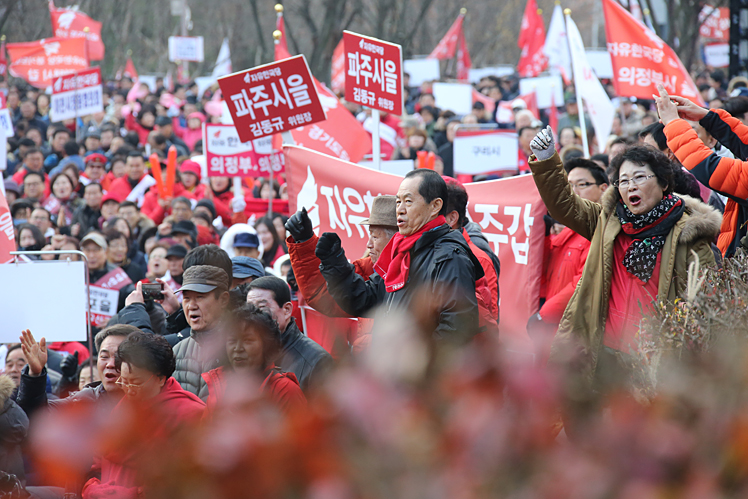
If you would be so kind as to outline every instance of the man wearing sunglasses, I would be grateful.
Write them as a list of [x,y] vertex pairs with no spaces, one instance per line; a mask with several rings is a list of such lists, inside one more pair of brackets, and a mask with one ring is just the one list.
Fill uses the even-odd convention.
[[[549,236],[549,254],[544,267],[544,275],[546,282],[546,301],[537,313],[528,321],[528,333],[535,342],[538,358],[542,363],[547,358],[551,341],[565,309],[581,276],[590,246],[590,241],[565,226],[558,234]],[[606,172],[593,161],[581,158],[575,158],[565,163],[571,189],[581,197],[598,204],[603,194],[610,185]]]

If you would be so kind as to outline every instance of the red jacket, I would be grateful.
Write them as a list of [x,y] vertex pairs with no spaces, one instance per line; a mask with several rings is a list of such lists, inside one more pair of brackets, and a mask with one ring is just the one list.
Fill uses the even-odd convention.
[[491,296],[491,300],[488,306],[492,318],[497,322],[499,318],[498,295],[498,279],[495,268],[491,259],[487,254],[472,242],[466,230],[463,227],[462,234],[471,250],[479,261],[484,271],[484,276]]
[[137,466],[142,456],[156,446],[166,444],[174,431],[187,422],[199,420],[204,415],[205,403],[193,394],[184,390],[174,378],[170,376],[158,396],[135,407],[126,396],[114,407],[110,421],[118,421],[112,427],[112,432],[107,434],[108,441],[113,443],[112,448],[94,464],[92,471],[101,473],[101,479],[93,478],[86,483],[82,492],[83,499],[93,498],[111,491],[124,492],[114,497],[121,497],[135,494],[140,485],[137,476]]
[[[171,208],[169,205],[166,210],[158,203],[159,198],[157,190],[152,188],[145,194],[143,204],[140,211],[157,225],[161,224],[166,216],[171,213]],[[189,191],[185,189],[181,183],[175,183],[173,189],[173,198],[183,196],[189,199],[195,199],[193,194]]]
[[[264,380],[260,387],[261,393],[274,403],[286,414],[293,413],[306,408],[307,402],[294,373],[282,372],[273,365],[268,371]],[[201,374],[209,389],[208,404],[209,410],[213,410],[223,397],[226,387],[225,372],[223,366]]]
[[125,127],[127,130],[136,132],[138,135],[140,144],[143,145],[147,143],[148,135],[154,130],[150,129],[150,130],[142,126],[136,119],[131,112],[125,118]]
[[127,196],[129,195],[133,188],[130,184],[127,175],[114,179],[111,183],[107,193],[113,196],[120,203],[126,200]]
[[[25,177],[29,170],[25,166],[13,174],[12,179],[15,182],[20,186],[24,185],[22,184]],[[48,175],[43,171],[40,172],[44,176],[45,188],[44,194],[44,198],[47,198],[51,194],[50,179]]]
[[558,235],[550,237],[549,253],[545,268],[546,300],[539,312],[544,322],[548,324],[558,324],[580,278],[586,261],[590,246],[590,241],[566,227]]

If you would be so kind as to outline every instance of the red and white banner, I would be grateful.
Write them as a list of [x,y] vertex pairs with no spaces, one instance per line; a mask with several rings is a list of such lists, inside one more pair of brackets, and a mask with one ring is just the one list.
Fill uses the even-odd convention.
[[103,60],[105,55],[105,46],[101,38],[102,23],[92,19],[85,14],[76,10],[70,9],[56,9],[53,2],[54,1],[50,0],[49,7],[53,32],[55,37],[68,39],[71,38],[85,38],[87,41],[87,56],[89,60]]
[[371,138],[360,122],[347,110],[336,96],[321,83],[314,79],[319,98],[327,117],[325,121],[294,129],[291,133],[297,145],[347,161],[356,163],[362,160],[365,154],[371,152]]
[[13,260],[13,258],[10,254],[11,251],[16,251],[15,237],[13,220],[4,193],[0,190],[0,263],[6,263]]
[[11,75],[23,79],[37,88],[45,88],[52,85],[54,79],[64,75],[87,69],[89,65],[85,55],[85,39],[81,38],[64,39],[60,38],[50,38],[32,42],[8,44],[6,46],[10,60],[9,70]]
[[730,18],[730,11],[729,7],[716,8],[705,4],[698,17],[700,24],[699,34],[705,38],[729,42]]
[[463,23],[465,15],[462,12],[457,18],[444,36],[429,55],[428,58],[433,58],[441,60],[451,59],[455,56],[462,31]]
[[275,177],[284,172],[285,158],[281,152],[273,152],[271,136],[247,142],[241,142],[235,127],[233,125],[205,124],[204,140],[208,177],[268,177],[271,169]]
[[326,116],[317,93],[314,82],[304,56],[300,55],[240,72],[218,79],[219,84],[240,137],[243,142],[271,135],[325,120]]
[[536,77],[548,66],[548,59],[544,52],[544,48],[546,35],[542,16],[535,0],[528,0],[526,6],[523,16],[518,41],[518,45],[522,50],[518,66],[518,72],[521,77]]
[[119,290],[132,283],[130,277],[119,267],[102,276],[96,283],[89,285],[89,296],[91,312],[91,325],[95,327],[104,327],[112,317],[116,314],[119,300]]
[[[537,311],[543,256],[543,244],[545,229],[542,218],[546,211],[530,175],[494,181],[465,184],[469,197],[469,218],[480,225],[491,246],[499,256],[502,264],[499,289],[512,290],[503,294],[501,301],[501,338],[510,349],[532,353],[532,346],[525,329],[528,318]],[[366,228],[357,224],[369,216],[373,198],[381,194],[395,194],[403,177],[361,167],[295,146],[285,146],[290,209],[292,213],[302,207],[306,207],[316,233],[334,231],[340,236],[347,255],[352,261],[365,253],[368,234]]]
[[63,76],[56,79],[52,87],[53,92],[51,97],[50,110],[52,121],[62,121],[103,111],[103,91],[100,67],[95,67],[75,74]]
[[607,46],[611,58],[614,75],[613,83],[617,94],[621,96],[651,99],[653,94],[657,94],[656,85],[662,83],[669,94],[682,96],[692,100],[701,105],[705,105],[697,88],[691,77],[673,50],[652,31],[636,19],[624,8],[614,0],[603,0]]
[[356,102],[364,106],[398,116],[402,114],[403,107],[402,74],[402,51],[401,46],[374,38],[364,36],[348,31],[344,31],[343,36],[346,57],[345,68],[345,99],[350,102]]
[[343,93],[345,90],[345,75],[346,59],[343,39],[341,38],[333,53],[331,68],[331,87],[334,93]]

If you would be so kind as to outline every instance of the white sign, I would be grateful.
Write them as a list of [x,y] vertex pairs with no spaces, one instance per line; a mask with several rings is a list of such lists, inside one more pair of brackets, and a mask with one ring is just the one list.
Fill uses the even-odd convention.
[[412,59],[403,61],[403,72],[410,74],[409,86],[414,87],[420,86],[424,82],[438,80],[440,79],[440,74],[439,59]]
[[[44,336],[48,342],[63,341],[86,341],[86,300],[85,267],[83,262],[54,261],[17,264],[8,264],[0,265],[0,282],[5,283],[0,289],[0,315],[4,318],[0,322],[0,343],[17,343],[21,330],[30,329],[37,338]],[[40,304],[43,304],[43,313],[40,313]]]
[[89,288],[89,295],[90,307],[92,318],[92,324],[98,327],[104,327],[112,317],[116,314],[117,310],[119,295],[119,291],[91,285]]
[[4,108],[0,110],[0,136],[6,137],[6,139],[14,136],[14,131],[11,117],[8,108]]
[[563,88],[564,89],[562,78],[557,75],[552,76],[548,76],[520,79],[520,94],[524,95],[535,92],[538,109],[546,109],[552,107],[551,96],[553,94],[553,101],[558,108],[564,104]]
[[472,94],[473,88],[471,84],[449,83],[444,83],[438,82],[433,84],[432,91],[436,102],[436,106],[443,110],[450,110],[454,112],[458,115],[465,115],[470,113],[472,109]]
[[729,43],[717,43],[715,44],[708,44],[704,46],[704,55],[705,63],[709,66],[720,68],[729,66]]
[[585,49],[585,54],[586,52],[588,62],[599,79],[612,79],[614,75],[610,53],[606,50],[601,50]]
[[[401,176],[405,176],[407,173],[415,168],[415,164],[414,160],[408,159],[402,160],[384,160],[379,163],[381,167],[379,171]],[[378,170],[372,161],[360,161],[358,164],[370,169]]]
[[171,36],[168,41],[169,59],[172,62],[180,61],[183,62],[202,62],[204,59],[204,41],[203,37],[183,37]]
[[52,93],[50,107],[50,113],[52,121],[62,121],[92,114],[103,111],[103,100],[101,76],[100,68],[96,67],[60,77],[54,80],[52,87]]
[[469,81],[472,83],[478,83],[482,77],[493,76],[499,77],[512,75],[516,72],[516,68],[513,66],[494,66],[496,67],[473,68],[469,68]]
[[247,142],[241,142],[235,127],[222,125],[210,124],[206,124],[206,153],[218,155],[234,155],[253,151],[259,154],[268,154],[272,153],[272,136],[269,136]]
[[518,137],[515,131],[494,129],[490,130],[458,130],[454,142],[453,156],[455,173],[467,174],[471,175],[496,172],[518,172]]

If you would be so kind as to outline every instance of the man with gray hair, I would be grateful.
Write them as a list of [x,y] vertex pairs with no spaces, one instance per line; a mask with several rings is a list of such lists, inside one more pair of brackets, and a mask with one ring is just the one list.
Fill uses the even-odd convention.
[[191,392],[205,401],[208,396],[208,387],[201,375],[220,366],[221,352],[226,352],[218,333],[229,303],[229,294],[230,278],[224,269],[208,265],[197,265],[188,268],[183,275],[183,284],[180,290],[183,296],[182,309],[190,329],[188,338],[178,343],[174,347],[176,366],[173,376],[180,384],[184,390]]

